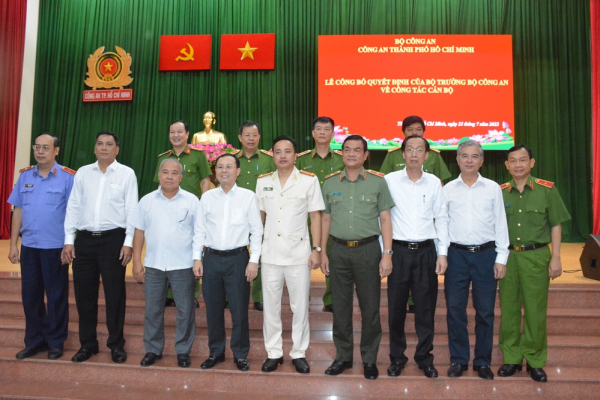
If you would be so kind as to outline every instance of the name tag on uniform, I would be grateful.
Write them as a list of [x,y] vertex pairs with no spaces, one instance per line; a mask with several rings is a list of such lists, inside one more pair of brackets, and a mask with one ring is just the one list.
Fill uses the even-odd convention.
[[265,187],[264,186],[263,191],[273,191],[273,187]]
[[33,187],[35,185],[31,184],[25,184],[24,186],[27,188]]
[[332,192],[331,191],[330,196],[340,196],[342,195],[341,192]]
[[313,165],[309,165],[307,166],[302,170],[306,170],[314,168],[314,166]]

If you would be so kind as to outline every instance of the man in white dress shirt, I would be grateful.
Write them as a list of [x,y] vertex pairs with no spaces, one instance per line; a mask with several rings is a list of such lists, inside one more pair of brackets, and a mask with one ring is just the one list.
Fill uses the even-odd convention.
[[136,176],[132,169],[117,162],[116,158],[119,152],[119,138],[113,132],[103,131],[96,134],[95,153],[98,162],[80,168],[75,176],[73,188],[68,202],[65,223],[65,244],[61,256],[63,263],[72,264],[74,287],[77,308],[79,316],[79,336],[81,347],[71,360],[75,362],[83,362],[98,352],[97,332],[99,279],[101,275],[106,302],[106,322],[109,334],[107,342],[114,362],[121,363],[126,361],[127,355],[124,349],[125,340],[123,334],[126,301],[125,280],[126,265],[131,260],[133,236],[132,218],[138,201],[138,190]]
[[493,379],[494,375],[490,368],[492,354],[494,327],[494,314],[497,286],[497,281],[505,276],[509,242],[507,222],[501,188],[497,183],[481,176],[479,170],[484,160],[483,151],[480,144],[473,140],[467,140],[459,145],[457,151],[457,161],[462,174],[445,186],[444,191],[448,205],[450,246],[448,250],[448,267],[445,274],[445,292],[447,307],[447,318],[451,367],[448,370],[448,377],[460,377],[467,370],[470,357],[469,335],[467,329],[468,322],[466,309],[469,295],[469,287],[472,283],[473,304],[476,311],[475,326],[475,350],[473,362],[473,369],[478,372],[478,376],[484,379]]
[[[278,365],[283,363],[281,308],[281,297],[285,280],[289,294],[290,306],[293,314],[292,327],[292,335],[293,347],[289,354],[298,373],[310,373],[310,368],[305,356],[310,334],[308,315],[311,270],[320,267],[321,210],[325,209],[318,179],[315,174],[297,169],[294,164],[297,152],[297,144],[292,138],[282,135],[273,141],[274,162],[278,170],[258,178],[256,190],[262,217],[266,219],[265,224],[261,263],[261,272],[263,285],[264,313],[263,333],[268,357],[263,364],[262,371],[269,372],[276,370]],[[311,222],[312,250],[308,227],[308,215]]]
[[391,364],[388,370],[388,376],[399,376],[408,359],[404,354],[406,347],[405,322],[409,290],[412,291],[415,309],[415,325],[418,341],[414,356],[414,360],[427,378],[436,378],[439,374],[433,364],[433,353],[434,321],[438,290],[438,275],[444,274],[447,266],[448,228],[448,218],[446,202],[440,180],[435,175],[424,172],[423,165],[429,154],[430,148],[426,139],[418,136],[409,136],[402,144],[401,150],[406,161],[406,169],[385,175],[394,202],[397,206],[391,209],[393,236],[392,255],[393,268],[388,280],[388,296]]
[[[168,286],[172,286],[177,310],[175,343],[178,365],[184,368],[189,367],[191,363],[190,354],[196,332],[194,295],[195,279],[193,271],[192,240],[196,211],[199,201],[195,195],[180,188],[180,184],[184,173],[182,165],[176,158],[165,158],[159,166],[159,188],[143,197],[138,204],[133,222],[135,229],[133,244],[133,276],[140,283],[144,282],[145,300],[144,345],[146,352],[140,364],[146,367],[152,365],[162,357],[164,346],[164,317],[165,301]],[[142,249],[146,242],[146,253],[142,263]]]
[[[208,369],[225,360],[226,338],[224,312],[227,298],[232,319],[232,330],[230,346],[234,356],[234,362],[239,370],[248,371],[250,366],[247,359],[250,348],[248,310],[250,291],[250,283],[257,277],[263,230],[258,201],[253,191],[236,186],[236,180],[241,173],[239,157],[225,153],[216,160],[216,176],[221,186],[205,193],[200,200],[194,232],[194,273],[203,279],[202,290],[205,304],[208,329],[209,356],[201,366],[202,369]],[[250,244],[250,255],[247,249]]]

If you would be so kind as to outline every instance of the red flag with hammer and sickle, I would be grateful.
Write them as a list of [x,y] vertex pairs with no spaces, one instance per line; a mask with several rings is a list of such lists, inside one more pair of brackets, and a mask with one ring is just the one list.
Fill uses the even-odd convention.
[[161,36],[160,41],[159,71],[194,70],[210,70],[211,64],[211,44],[212,40],[211,35],[175,35],[171,36]]

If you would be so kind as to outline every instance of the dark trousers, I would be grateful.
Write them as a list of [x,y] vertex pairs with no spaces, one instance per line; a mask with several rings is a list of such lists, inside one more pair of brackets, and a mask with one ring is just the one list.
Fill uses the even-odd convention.
[[337,353],[336,360],[341,361],[353,361],[353,294],[355,286],[362,318],[362,329],[360,346],[362,361],[366,363],[376,363],[382,332],[380,320],[380,296],[381,282],[379,274],[379,263],[381,259],[381,250],[379,242],[375,241],[359,247],[351,248],[332,241],[328,254],[330,265],[330,281],[332,294],[333,316],[333,338]]
[[97,333],[99,281],[101,275],[103,283],[106,307],[106,322],[109,335],[106,346],[111,349],[122,348],[125,343],[123,332],[126,299],[125,278],[126,269],[118,258],[125,239],[125,229],[121,229],[96,237],[79,231],[75,240],[75,253],[76,257],[73,261],[73,275],[75,295],[79,319],[79,339],[82,347],[98,347]]
[[437,254],[434,244],[414,250],[394,243],[392,260],[393,266],[392,272],[388,278],[388,298],[390,341],[390,359],[394,362],[399,362],[404,365],[408,360],[404,353],[406,349],[405,323],[409,291],[412,291],[415,310],[415,325],[418,341],[414,356],[415,361],[420,367],[433,364],[433,354],[434,321],[438,291],[438,279],[435,269]]
[[[62,265],[60,258],[62,249],[37,249],[21,245],[21,267],[22,301],[26,320],[25,341],[25,347],[38,347],[46,344],[53,348],[63,348],[63,344],[68,335],[68,294],[69,290],[68,273],[69,265]],[[44,291],[47,299],[47,309],[44,301]]]
[[449,345],[451,357],[451,363],[468,364],[470,357],[470,347],[467,327],[468,323],[466,310],[467,306],[470,286],[472,284],[473,305],[476,311],[475,329],[476,339],[473,366],[489,366],[491,361],[493,342],[494,309],[495,305],[497,282],[494,276],[494,267],[496,252],[494,247],[475,253],[471,253],[465,250],[448,247],[448,267],[445,274],[445,292],[447,307],[447,318]]
[[247,358],[250,348],[248,313],[248,305],[250,293],[250,284],[246,279],[245,272],[249,259],[248,251],[243,251],[239,254],[227,256],[205,253],[203,264],[203,278],[202,290],[204,301],[206,305],[206,313],[209,337],[209,347],[211,356],[217,357],[225,353],[226,337],[224,316],[226,298],[232,319],[231,349],[235,358],[240,359]]

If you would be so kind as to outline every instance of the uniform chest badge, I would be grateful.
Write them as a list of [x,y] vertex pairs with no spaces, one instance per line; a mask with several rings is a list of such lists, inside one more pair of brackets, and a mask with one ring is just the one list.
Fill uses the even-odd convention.
[[273,187],[265,187],[264,186],[263,191],[273,191]]
[[27,188],[33,187],[35,185],[31,184],[25,184],[24,186]]

